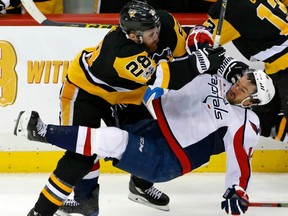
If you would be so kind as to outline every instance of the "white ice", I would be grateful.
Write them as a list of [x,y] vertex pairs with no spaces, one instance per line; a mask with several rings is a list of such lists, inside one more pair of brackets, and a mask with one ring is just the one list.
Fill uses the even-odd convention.
[[[129,174],[102,174],[100,178],[100,216],[125,216],[129,215],[150,216],[217,216],[226,215],[226,213],[220,209],[220,204],[224,190],[224,173],[192,173],[169,182],[156,184],[157,187],[167,193],[170,197],[170,211],[166,212],[147,207],[133,202],[127,199],[128,191]],[[0,174],[0,216],[26,216],[28,212],[33,206],[37,199],[39,194],[47,180],[49,173],[43,174]],[[280,174],[254,173],[252,185],[249,195],[250,201],[257,202],[288,202],[288,173]],[[282,207],[250,207],[245,215],[250,216],[288,216],[288,208]]]

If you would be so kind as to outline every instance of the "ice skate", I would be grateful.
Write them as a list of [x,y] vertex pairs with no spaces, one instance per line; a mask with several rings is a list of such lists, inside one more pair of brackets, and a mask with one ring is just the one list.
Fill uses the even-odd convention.
[[168,196],[153,186],[145,190],[142,189],[138,187],[136,187],[132,177],[130,179],[129,186],[130,194],[129,192],[128,198],[133,201],[150,207],[165,211],[169,211],[170,209],[168,205],[170,201]]
[[43,123],[39,116],[38,112],[34,111],[21,111],[18,116],[14,130],[14,135],[19,136],[19,135],[26,136],[28,140],[43,142],[47,142],[45,138],[46,131],[47,129],[47,125]]
[[37,213],[34,209],[33,207],[29,212],[27,216],[41,216],[41,214]]
[[81,202],[77,202],[76,200],[72,199],[67,199],[64,203],[54,215],[57,216],[63,216],[75,214],[79,215],[88,216],[98,216],[99,212],[98,200],[99,194],[99,186],[93,190],[91,199],[85,200]]

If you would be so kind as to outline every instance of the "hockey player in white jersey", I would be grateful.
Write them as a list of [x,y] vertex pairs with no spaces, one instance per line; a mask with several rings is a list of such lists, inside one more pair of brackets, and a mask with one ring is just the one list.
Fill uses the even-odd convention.
[[30,140],[39,141],[52,144],[71,151],[89,156],[95,154],[100,158],[112,159],[114,166],[152,182],[164,182],[181,176],[209,162],[211,155],[215,155],[225,151],[227,155],[226,179],[225,184],[227,189],[223,196],[224,200],[221,204],[222,209],[234,215],[238,215],[246,212],[249,205],[249,198],[246,192],[251,178],[251,160],[254,148],[258,144],[259,134],[259,119],[251,110],[246,108],[255,105],[265,105],[273,98],[275,91],[272,81],[263,71],[250,69],[233,85],[218,75],[203,74],[198,76],[179,90],[173,90],[152,101],[157,120],[144,120],[132,125],[122,125],[121,129],[114,127],[92,128],[77,126],[60,126],[43,124],[37,112],[21,112],[16,125],[16,134],[24,133]]

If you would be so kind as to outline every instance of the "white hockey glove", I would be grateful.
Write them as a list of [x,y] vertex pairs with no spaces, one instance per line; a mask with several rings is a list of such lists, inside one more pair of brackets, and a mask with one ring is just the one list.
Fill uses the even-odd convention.
[[224,209],[228,215],[230,213],[233,215],[239,215],[243,214],[248,210],[249,202],[249,198],[245,191],[242,187],[235,185],[233,185],[233,187],[227,189],[223,196],[224,199],[227,199],[224,201],[222,201],[221,205],[221,209]]
[[210,29],[202,25],[197,25],[192,29],[190,30],[190,34],[188,35],[186,39],[186,43],[185,47],[188,54],[191,55],[193,51],[195,51],[199,49],[202,49],[206,47],[211,47],[215,44],[214,43],[212,39],[212,34]]
[[225,54],[226,50],[222,47],[212,48],[213,47],[209,47],[207,48],[199,49],[199,50],[192,52],[192,53],[189,57],[191,64],[193,70],[196,71],[201,74],[204,73],[210,73],[215,74],[225,58]]
[[243,71],[247,70],[249,67],[248,65],[243,62],[237,60],[231,57],[226,57],[220,67],[217,71],[217,74],[225,79],[230,82],[233,83],[237,82],[238,78],[243,76]]

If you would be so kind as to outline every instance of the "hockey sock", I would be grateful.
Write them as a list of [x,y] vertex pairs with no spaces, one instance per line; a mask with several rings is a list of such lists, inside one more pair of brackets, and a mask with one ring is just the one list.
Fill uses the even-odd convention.
[[74,187],[65,182],[61,180],[53,173],[49,176],[48,182],[41,192],[37,202],[36,202],[35,206],[35,210],[42,215],[49,216],[53,216],[53,215],[68,197],[71,193]]
[[35,205],[35,211],[41,215],[49,216],[53,216],[55,212],[59,209],[59,206],[51,202],[41,193],[38,199],[38,200]]

